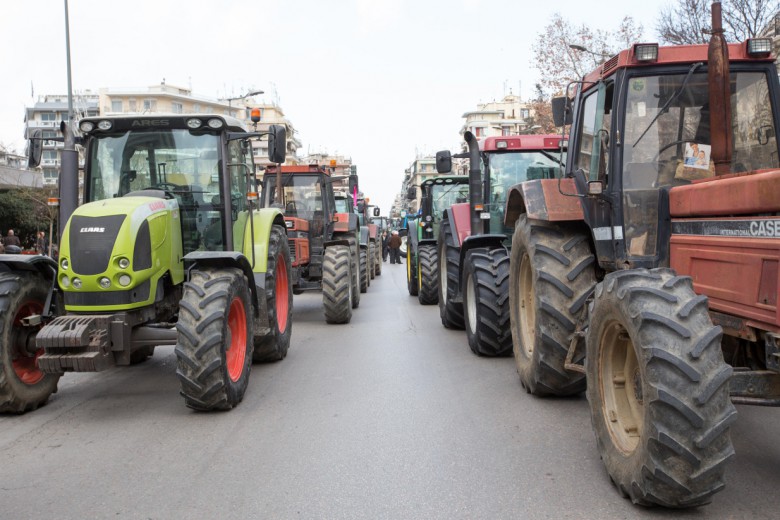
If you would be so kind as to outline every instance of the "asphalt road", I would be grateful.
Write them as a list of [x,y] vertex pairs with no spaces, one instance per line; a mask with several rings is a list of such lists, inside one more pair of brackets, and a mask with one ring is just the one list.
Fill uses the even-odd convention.
[[65,375],[56,394],[42,409],[22,416],[0,416],[0,519],[171,518],[280,518],[331,519],[587,518],[778,518],[780,479],[780,409],[741,407],[732,435],[737,455],[729,468],[727,486],[709,506],[686,512],[639,508],[619,496],[610,483],[597,454],[585,398],[537,399],[521,390],[512,359],[480,359],[469,351],[464,333],[442,328],[436,306],[421,306],[406,291],[404,266],[384,264],[383,274],[374,280],[349,325],[325,325],[319,292],[296,296],[292,345],[286,361],[253,367],[247,396],[239,407],[227,413],[196,413],[186,408],[178,391],[172,347],[161,348],[143,365],[95,374]]

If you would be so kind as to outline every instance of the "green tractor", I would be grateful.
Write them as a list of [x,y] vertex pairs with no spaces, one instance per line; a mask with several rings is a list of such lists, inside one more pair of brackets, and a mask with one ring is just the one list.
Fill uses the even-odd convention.
[[[407,261],[407,287],[410,295],[417,296],[421,305],[436,305],[439,301],[437,237],[439,233],[439,226],[445,211],[454,204],[468,201],[468,176],[441,176],[426,180],[420,184],[421,194],[420,212],[414,219],[416,223],[410,224],[408,229],[406,253]],[[415,200],[418,191],[411,186],[407,193],[407,200]]]
[[[255,209],[256,190],[251,140],[269,134],[269,158],[274,162],[285,161],[285,128],[273,125],[268,132],[248,132],[238,120],[226,116],[200,115],[135,115],[82,119],[79,125],[86,154],[82,203],[79,207],[78,176],[74,161],[64,162],[60,183],[62,232],[58,263],[47,257],[0,256],[0,411],[21,413],[45,404],[63,372],[92,372],[141,362],[152,355],[156,345],[174,345],[181,392],[187,406],[196,410],[228,410],[239,404],[246,390],[252,361],[282,360],[290,343],[292,302],[290,260],[283,214],[277,209]],[[31,146],[30,163],[40,160],[39,147]]]

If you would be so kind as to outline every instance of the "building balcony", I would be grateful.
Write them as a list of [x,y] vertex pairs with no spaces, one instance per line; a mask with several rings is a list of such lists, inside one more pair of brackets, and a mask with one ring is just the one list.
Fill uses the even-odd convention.
[[41,166],[46,167],[59,167],[60,165],[60,160],[58,159],[42,159],[41,162]]
[[58,128],[60,123],[57,121],[40,121],[32,120],[27,122],[27,129],[41,129],[45,128],[47,129],[54,128]]

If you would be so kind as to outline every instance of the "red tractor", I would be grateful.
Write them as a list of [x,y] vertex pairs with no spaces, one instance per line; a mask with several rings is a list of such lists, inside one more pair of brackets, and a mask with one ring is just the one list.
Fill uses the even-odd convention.
[[[488,137],[479,141],[468,131],[464,137],[470,151],[457,157],[468,157],[470,165],[468,185],[469,201],[456,203],[445,209],[438,230],[438,304],[443,325],[448,328],[465,328],[470,348],[476,354],[484,356],[499,356],[511,354],[512,344],[508,323],[509,319],[509,279],[508,274],[512,229],[504,226],[504,209],[508,190],[514,184],[530,179],[552,179],[561,173],[561,137],[557,135],[535,135]],[[437,169],[439,173],[448,173],[453,168],[450,151],[437,152]],[[433,221],[422,224],[432,228]]]
[[359,305],[361,272],[358,215],[351,212],[338,212],[329,168],[316,165],[296,166],[271,166],[266,169],[263,182],[262,207],[278,207],[283,210],[291,258],[293,294],[299,294],[307,290],[322,290],[325,319],[329,323],[348,323],[352,316],[352,309]]
[[553,100],[558,124],[571,123],[565,178],[528,181],[512,188],[507,205],[506,224],[515,227],[510,267],[510,316],[516,363],[523,386],[534,395],[570,395],[586,389],[598,448],[611,478],[622,494],[638,504],[689,507],[707,503],[724,485],[725,466],[734,453],[728,430],[737,417],[733,403],[780,406],[780,312],[778,308],[780,249],[780,151],[777,138],[780,86],[769,39],[750,39],[743,43],[725,44],[722,34],[719,3],[713,5],[713,37],[710,45],[665,47],[640,43],[612,57],[576,84],[572,114],[569,99]]

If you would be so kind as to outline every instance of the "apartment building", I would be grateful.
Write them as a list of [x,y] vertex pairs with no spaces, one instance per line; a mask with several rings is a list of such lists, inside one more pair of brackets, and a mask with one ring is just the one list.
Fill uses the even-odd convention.
[[[402,202],[402,209],[406,209],[408,213],[415,213],[420,209],[421,193],[420,184],[426,180],[437,176],[435,157],[424,155],[418,155],[417,157],[404,172],[404,179],[402,187],[402,199],[406,202]],[[414,200],[406,201],[406,196],[409,188],[414,188],[416,191],[416,196]]]
[[[62,137],[60,130],[61,121],[68,121],[68,103],[67,94],[61,95],[44,95],[39,97],[32,107],[27,107],[25,111],[25,136],[29,136],[33,130],[42,130],[42,138],[57,137]],[[61,151],[64,147],[64,143],[48,140],[44,140],[42,144],[42,155],[40,167],[44,186],[56,185],[58,180],[61,161]],[[89,116],[99,115],[98,95],[88,90],[73,95],[73,108],[76,119]],[[80,163],[83,163],[83,158],[79,157]]]
[[461,129],[461,134],[470,131],[478,138],[493,136],[517,135],[533,130],[529,124],[529,119],[533,118],[534,114],[530,104],[522,101],[518,95],[509,94],[499,101],[494,101],[477,105],[477,110],[465,112],[462,116],[466,121]]
[[[285,116],[281,107],[274,103],[261,103],[259,104],[247,104],[245,110],[248,115],[252,108],[258,108],[260,112],[260,119],[256,129],[258,131],[267,131],[271,125],[282,125],[286,127],[287,150],[286,165],[307,164],[298,157],[298,151],[302,146],[300,141],[296,135],[297,133],[293,125]],[[253,141],[253,152],[258,178],[262,178],[263,173],[266,167],[271,164],[268,158],[268,143],[266,138]],[[247,128],[254,129],[250,121]]]

